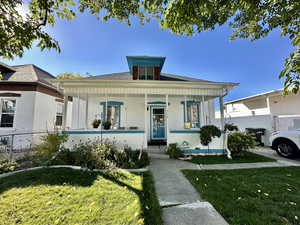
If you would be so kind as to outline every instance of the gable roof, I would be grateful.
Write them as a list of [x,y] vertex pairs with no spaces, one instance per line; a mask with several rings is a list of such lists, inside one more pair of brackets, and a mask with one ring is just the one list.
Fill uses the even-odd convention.
[[[130,72],[122,72],[118,73],[115,73],[99,75],[83,78],[83,80],[133,80],[132,75]],[[165,73],[161,73],[160,80],[163,81],[174,81],[193,82],[197,82],[216,83],[223,83],[221,82],[217,82],[211,81],[195,78],[193,78],[185,76],[170,74]]]
[[15,70],[10,66],[4,63],[0,62],[0,72],[14,72]]
[[11,70],[6,73],[2,74],[4,75],[1,81],[30,82],[39,82],[53,87],[52,84],[47,81],[47,79],[55,79],[55,77],[51,74],[35,65],[31,64],[26,64],[24,65],[10,66],[10,68],[14,70],[13,71]]

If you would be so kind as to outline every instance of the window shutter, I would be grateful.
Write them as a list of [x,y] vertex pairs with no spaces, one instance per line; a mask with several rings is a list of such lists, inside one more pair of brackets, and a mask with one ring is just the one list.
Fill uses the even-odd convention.
[[132,74],[133,78],[132,76],[133,80],[137,80],[138,78],[138,66],[133,66]]
[[160,80],[160,67],[154,67],[154,80]]

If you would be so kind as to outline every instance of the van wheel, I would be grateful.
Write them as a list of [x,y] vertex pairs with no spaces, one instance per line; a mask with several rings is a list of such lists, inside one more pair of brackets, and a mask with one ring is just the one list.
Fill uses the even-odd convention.
[[276,151],[279,155],[284,157],[287,158],[295,158],[296,156],[297,151],[297,147],[293,142],[286,140],[283,141],[278,143],[276,147]]

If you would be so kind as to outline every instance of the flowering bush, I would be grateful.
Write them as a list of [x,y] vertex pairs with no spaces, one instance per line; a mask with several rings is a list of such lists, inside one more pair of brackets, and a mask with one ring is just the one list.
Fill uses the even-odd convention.
[[14,160],[10,160],[5,158],[1,158],[0,161],[0,174],[4,173],[9,172],[15,171],[19,166],[19,164]]

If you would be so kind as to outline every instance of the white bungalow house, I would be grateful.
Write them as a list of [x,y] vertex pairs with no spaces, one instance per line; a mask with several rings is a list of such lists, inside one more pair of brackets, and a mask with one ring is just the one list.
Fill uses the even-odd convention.
[[34,140],[38,141],[41,134],[53,129],[62,125],[62,118],[64,97],[62,93],[56,89],[56,87],[50,84],[46,79],[54,79],[54,76],[40,68],[32,64],[11,66],[0,62],[0,72],[1,76],[0,83],[0,147],[4,147],[12,144],[15,149],[21,149],[28,148],[33,144]]
[[[96,76],[75,80],[52,80],[51,82],[59,88],[65,96],[64,115],[68,114],[69,108],[67,102],[69,96],[73,97],[72,120],[71,128],[67,128],[66,124],[67,118],[63,117],[63,133],[70,134],[68,145],[97,138],[112,139],[119,143],[127,145],[135,149],[146,149],[149,144],[177,143],[188,147],[187,151],[206,152],[208,147],[201,146],[199,136],[199,128],[204,125],[213,124],[215,119],[214,99],[218,98],[222,106],[223,96],[238,83],[221,82],[215,82],[171,74],[161,73],[166,57],[132,56],[126,56],[130,72],[115,73]],[[215,153],[224,152],[223,142],[222,138],[214,140],[210,147],[210,151]],[[101,127],[96,129],[91,126],[94,119],[111,122],[111,129],[105,130]],[[223,121],[220,126],[223,127]]]
[[[279,90],[274,90],[230,101],[224,103],[225,111],[225,121],[229,123],[233,123],[237,125],[242,131],[248,128],[266,128],[266,133],[263,139],[264,145],[269,145],[269,137],[271,132],[278,130],[291,130],[300,128],[300,109],[299,105],[300,99],[300,94],[290,94],[285,96],[282,89],[277,89]],[[218,111],[216,114],[216,118],[220,118],[220,114]]]

